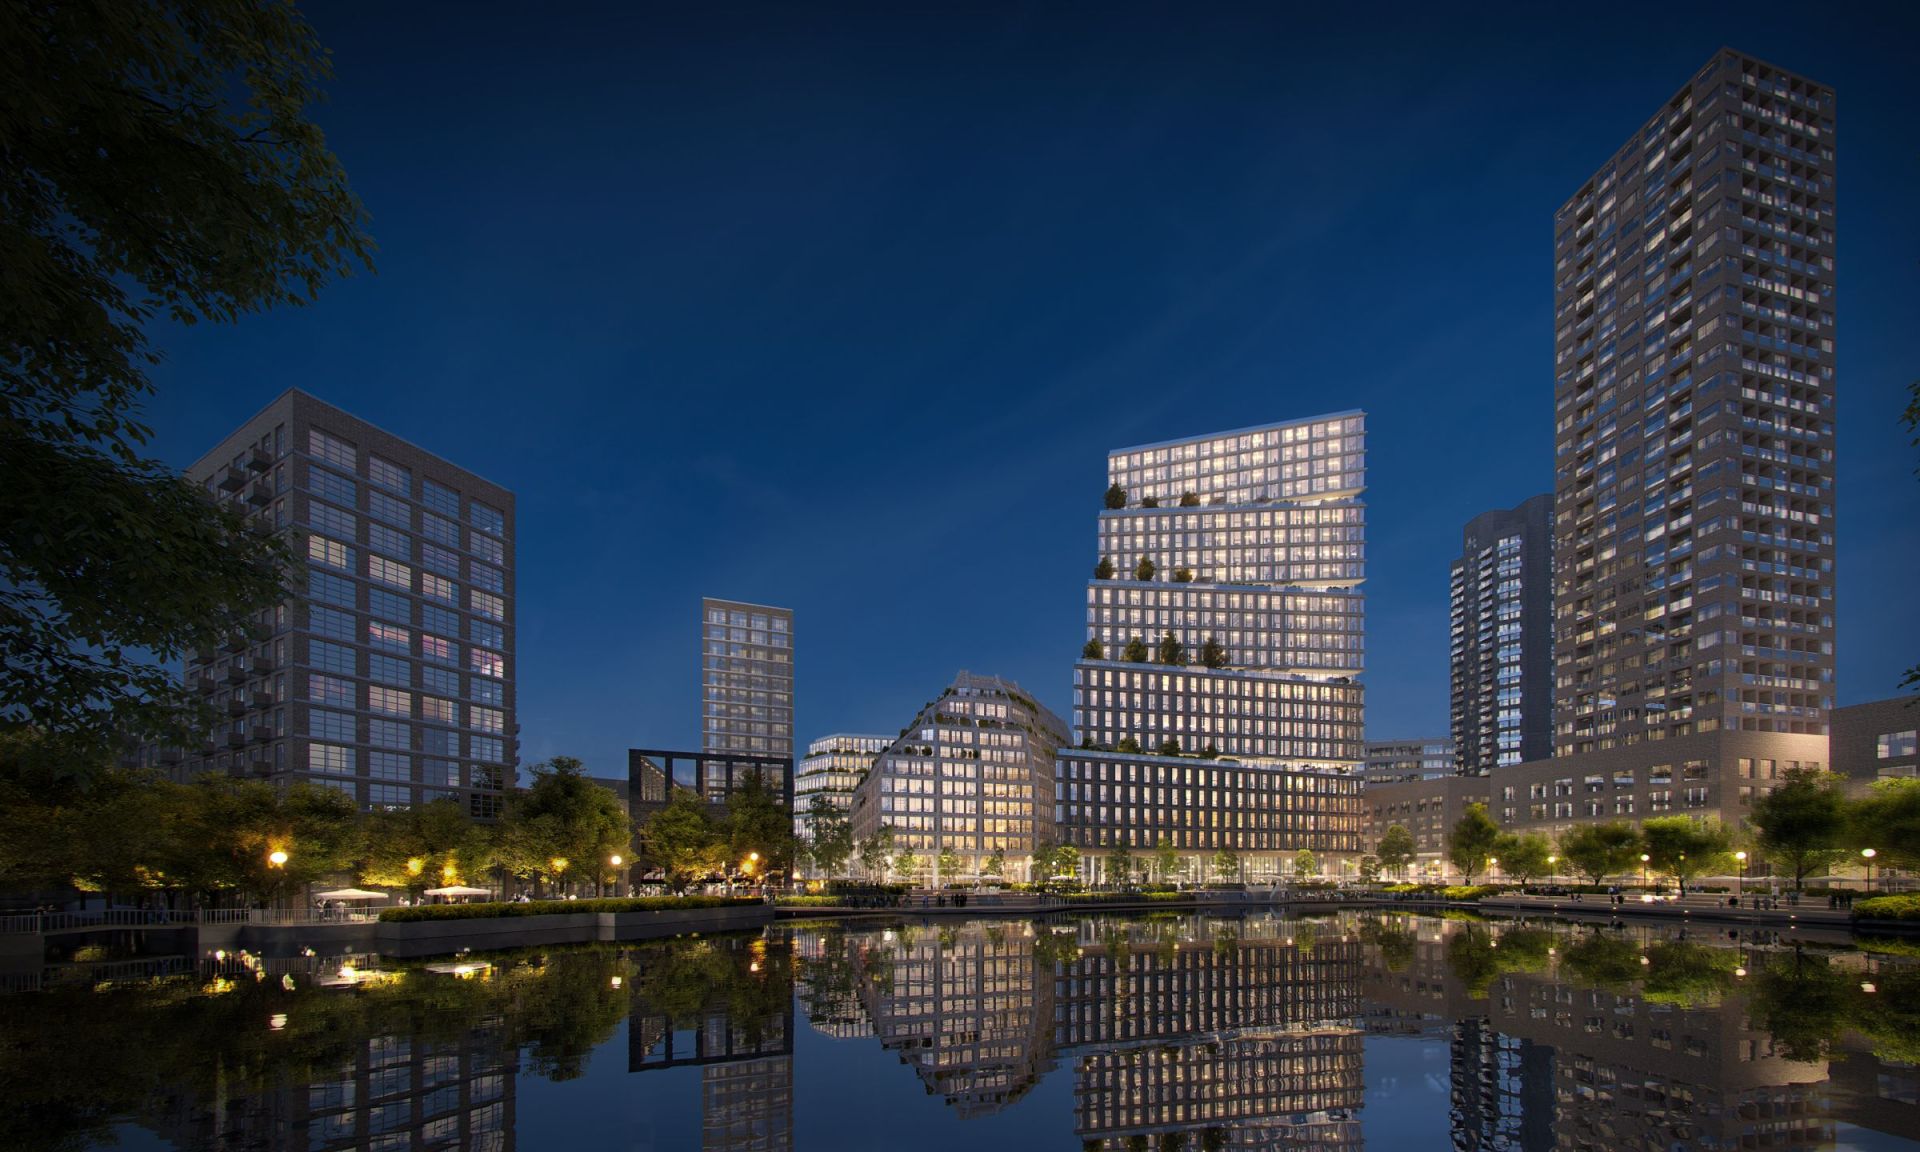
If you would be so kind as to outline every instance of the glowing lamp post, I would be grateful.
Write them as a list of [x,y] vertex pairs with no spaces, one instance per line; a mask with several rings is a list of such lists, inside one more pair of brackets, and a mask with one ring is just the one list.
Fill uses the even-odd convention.
[[1743,897],[1748,853],[1743,850],[1734,852],[1734,857],[1738,863],[1739,869],[1739,875],[1736,894],[1737,898]]
[[1648,869],[1650,861],[1650,854],[1642,853],[1639,858],[1642,864],[1643,878],[1643,890],[1648,886]]
[[1547,858],[1550,872],[1549,883],[1550,888],[1555,886],[1556,880],[1558,855],[1549,855]]
[[1876,850],[1870,847],[1861,849],[1861,855],[1865,861],[1866,871],[1866,887],[1869,894],[1873,891],[1873,861],[1877,854]]
[[618,872],[624,861],[623,856],[617,852],[609,856],[609,865],[615,872],[613,883],[615,896],[620,895]]

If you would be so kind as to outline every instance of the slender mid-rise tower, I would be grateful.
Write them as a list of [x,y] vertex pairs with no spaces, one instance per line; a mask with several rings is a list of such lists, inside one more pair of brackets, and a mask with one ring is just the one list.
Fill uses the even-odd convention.
[[1486,512],[1466,523],[1461,554],[1450,567],[1450,618],[1451,728],[1458,772],[1483,775],[1496,766],[1509,766],[1552,755],[1552,494],[1540,494],[1511,509]]
[[1754,794],[1789,766],[1823,763],[1834,670],[1835,98],[1831,88],[1732,50],[1719,51],[1562,205],[1555,217],[1555,688],[1553,760],[1524,765],[1495,790],[1496,816],[1547,824],[1677,813],[1742,820]]
[[702,753],[734,753],[791,758],[794,750],[793,727],[794,682],[793,613],[788,609],[708,598],[702,600]]
[[1364,533],[1364,415],[1343,413],[1113,451],[1109,456],[1107,506],[1099,518],[1100,560],[1088,589],[1088,641],[1074,672],[1074,720],[1079,748],[1062,754],[1056,774],[1055,819],[1062,841],[1086,851],[1174,848],[1199,875],[1232,858],[1253,877],[1274,876],[1300,848],[1331,856],[1358,852],[1361,821],[1362,704]]

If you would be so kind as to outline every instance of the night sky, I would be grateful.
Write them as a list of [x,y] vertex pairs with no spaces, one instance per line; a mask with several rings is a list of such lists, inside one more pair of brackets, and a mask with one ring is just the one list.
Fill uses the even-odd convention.
[[308,4],[338,72],[319,118],[373,216],[379,272],[330,286],[315,306],[183,331],[160,329],[153,451],[183,467],[286,387],[301,387],[518,493],[518,672],[523,761],[579,754],[597,774],[623,772],[625,747],[695,745],[698,725],[698,600],[704,593],[795,608],[799,736],[898,729],[961,668],[1013,677],[1066,716],[1109,448],[1351,408],[1369,412],[1368,734],[1377,738],[1446,730],[1447,567],[1468,517],[1551,489],[1553,210],[1725,43],[1834,86],[1839,94],[1839,698],[1885,698],[1920,654],[1920,479],[1895,417],[1915,376],[1920,5],[1799,4],[1514,7],[1324,5],[1304,17],[1275,5],[654,5]]

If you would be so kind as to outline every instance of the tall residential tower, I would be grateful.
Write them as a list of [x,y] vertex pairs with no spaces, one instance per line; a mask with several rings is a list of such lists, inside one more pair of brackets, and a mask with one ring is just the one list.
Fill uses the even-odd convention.
[[333,787],[369,807],[403,806],[447,796],[462,799],[476,817],[494,818],[514,781],[517,741],[514,677],[514,494],[303,392],[290,389],[260,411],[187,471],[212,497],[247,510],[262,530],[283,531],[306,566],[299,585],[253,636],[191,658],[186,674],[224,718],[204,746],[186,751],[187,772],[211,770]]
[[1552,494],[1541,494],[1511,509],[1485,512],[1465,525],[1461,556],[1452,563],[1450,575],[1450,614],[1451,728],[1458,770],[1467,774],[1484,774],[1495,768],[1551,756],[1553,687]]
[[1362,730],[1363,600],[1357,588],[1364,576],[1364,415],[1343,413],[1119,450],[1109,454],[1107,508],[1099,516],[1100,562],[1088,587],[1088,643],[1074,670],[1074,722],[1080,747],[1061,754],[1055,789],[1055,818],[1061,840],[1086,851],[1153,848],[1164,838],[1200,872],[1221,852],[1240,856],[1252,875],[1272,875],[1279,859],[1302,848],[1335,856],[1359,851]]
[[1495,789],[1496,816],[1534,825],[1675,813],[1743,819],[1754,792],[1790,766],[1823,763],[1834,670],[1835,98],[1831,89],[1731,50],[1720,50],[1560,207],[1555,219],[1555,759],[1522,766]]

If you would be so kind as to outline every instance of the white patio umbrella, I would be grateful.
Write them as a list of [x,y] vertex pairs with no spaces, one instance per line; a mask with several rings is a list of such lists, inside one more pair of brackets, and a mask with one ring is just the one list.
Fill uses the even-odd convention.
[[344,888],[335,890],[321,892],[316,894],[316,899],[347,901],[359,901],[384,899],[389,898],[389,894],[385,893],[356,888]]
[[491,894],[491,890],[459,885],[454,885],[426,890],[425,895],[429,896],[450,897],[462,897],[485,896]]

